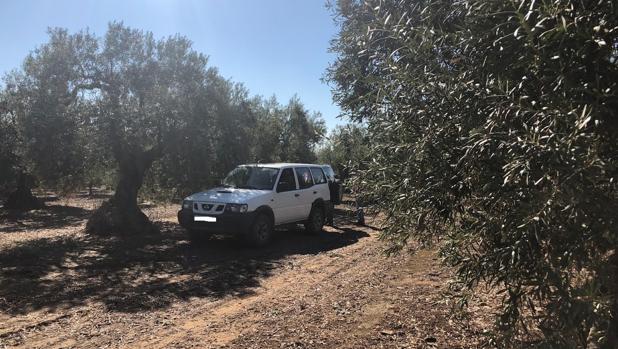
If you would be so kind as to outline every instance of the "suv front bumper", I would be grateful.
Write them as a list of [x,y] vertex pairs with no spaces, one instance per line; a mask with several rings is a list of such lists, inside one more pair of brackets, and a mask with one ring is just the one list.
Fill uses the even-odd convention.
[[[215,215],[199,214],[195,214],[192,209],[181,209],[178,213],[178,220],[180,225],[187,230],[196,230],[208,233],[232,235],[243,234],[249,230],[255,219],[257,214],[255,211],[251,212],[241,213],[225,212]],[[195,216],[202,216],[215,217],[217,222],[211,222],[195,221]]]

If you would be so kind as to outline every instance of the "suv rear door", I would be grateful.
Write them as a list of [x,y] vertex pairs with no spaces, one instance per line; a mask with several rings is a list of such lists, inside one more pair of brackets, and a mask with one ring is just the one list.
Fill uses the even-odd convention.
[[314,199],[321,198],[324,200],[331,200],[330,192],[326,177],[321,167],[309,167],[313,178],[314,186],[313,195],[314,193]]
[[298,192],[300,195],[300,201],[301,207],[299,207],[299,213],[301,216],[300,220],[308,219],[312,204],[316,196],[312,187],[314,186],[313,179],[310,171],[308,167],[296,167],[294,168],[297,178],[299,187]]

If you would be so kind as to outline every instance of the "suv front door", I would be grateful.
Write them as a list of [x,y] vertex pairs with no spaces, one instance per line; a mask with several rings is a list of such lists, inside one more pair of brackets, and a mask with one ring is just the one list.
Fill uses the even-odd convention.
[[297,184],[293,169],[291,168],[284,168],[282,170],[273,195],[272,207],[275,218],[275,225],[293,222],[299,220],[300,196],[297,189]]

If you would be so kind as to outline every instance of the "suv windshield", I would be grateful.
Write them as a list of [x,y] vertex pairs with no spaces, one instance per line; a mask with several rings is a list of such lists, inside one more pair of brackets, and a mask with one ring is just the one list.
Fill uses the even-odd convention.
[[230,172],[223,181],[224,186],[229,187],[247,189],[272,190],[278,174],[279,169],[274,168],[251,166],[239,166]]

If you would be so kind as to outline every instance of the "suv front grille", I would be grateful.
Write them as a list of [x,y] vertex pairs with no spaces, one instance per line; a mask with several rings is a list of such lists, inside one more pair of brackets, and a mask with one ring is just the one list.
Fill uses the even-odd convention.
[[224,211],[225,207],[225,204],[204,202],[195,202],[197,203],[193,203],[193,209],[195,213],[210,214],[220,213]]

